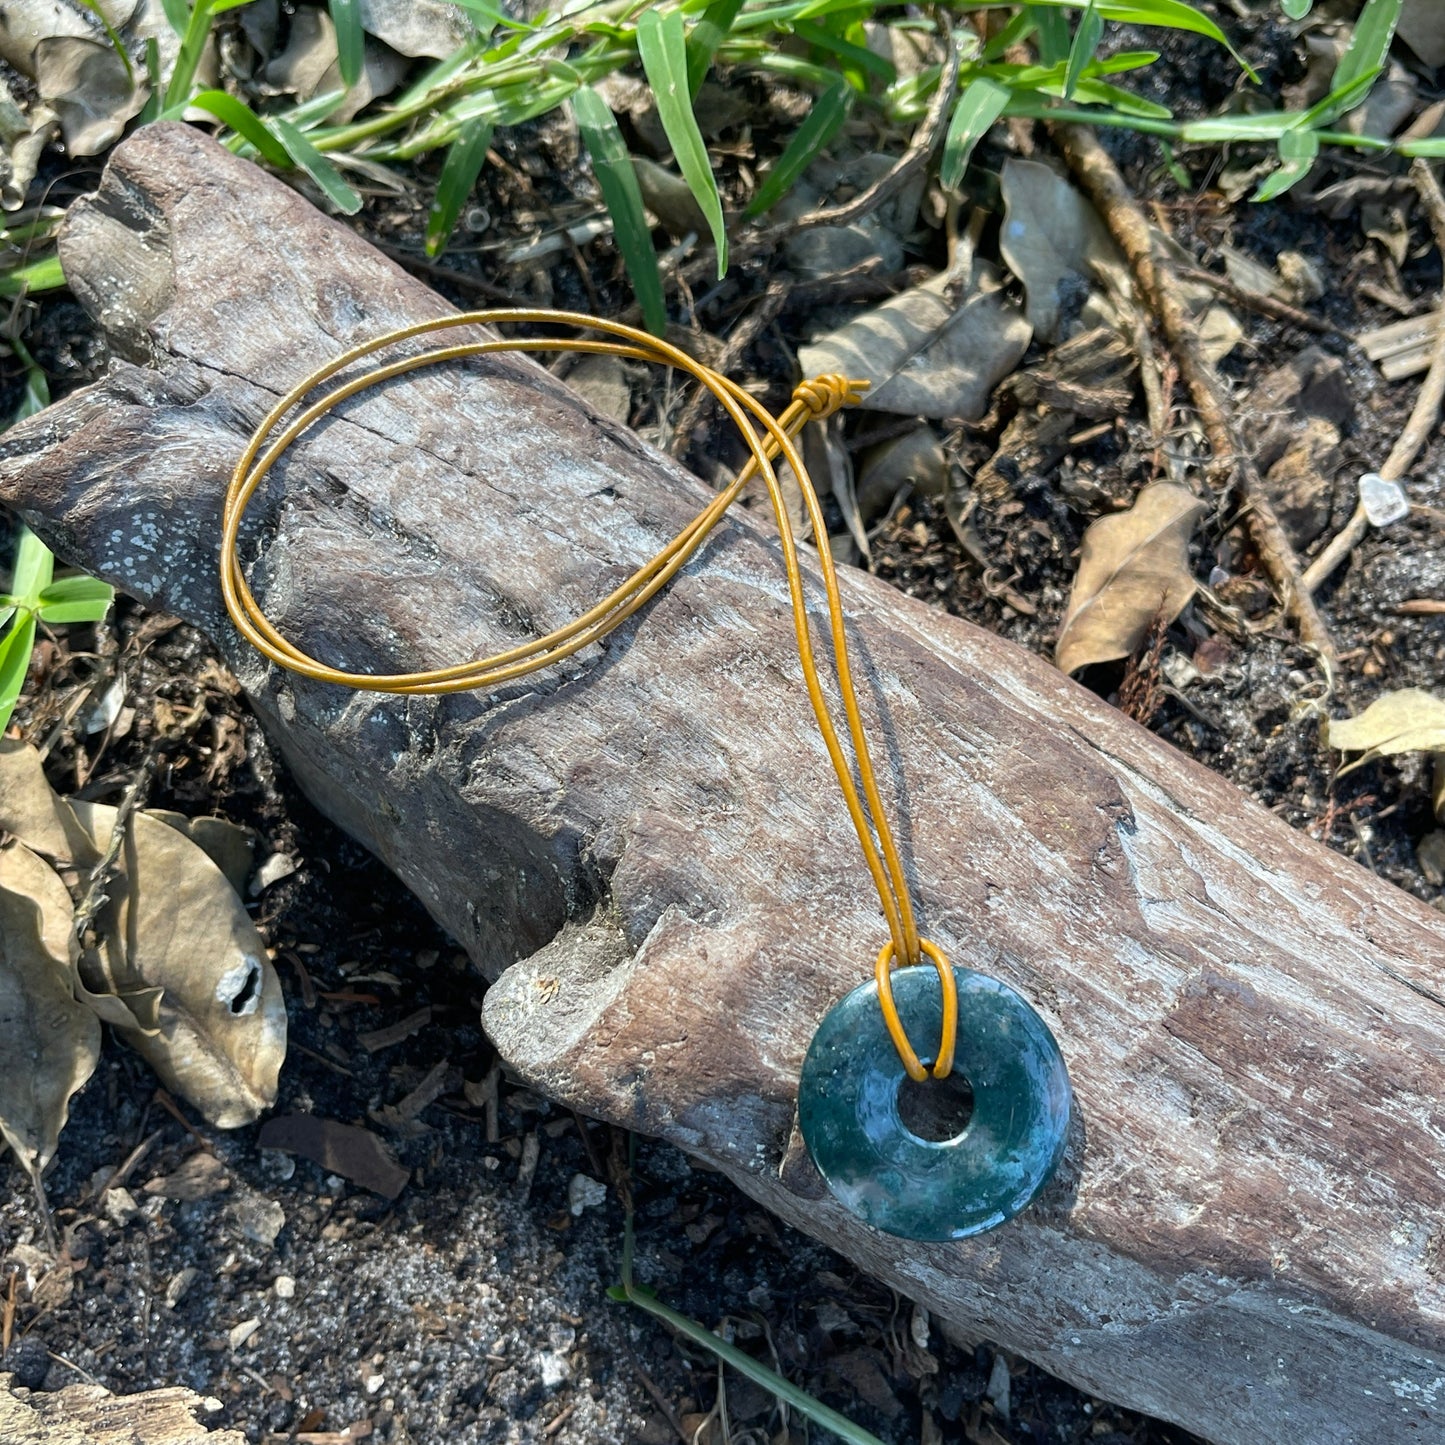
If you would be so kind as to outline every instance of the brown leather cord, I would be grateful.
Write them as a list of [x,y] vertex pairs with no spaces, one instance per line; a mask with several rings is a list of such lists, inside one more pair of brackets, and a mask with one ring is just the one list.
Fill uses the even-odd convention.
[[[306,677],[355,689],[405,694],[437,694],[497,686],[553,664],[603,637],[647,603],[684,565],[754,476],[762,476],[776,516],[805,686],[889,927],[890,939],[877,958],[875,974],[884,1021],[907,1074],[918,1082],[929,1077],[899,1019],[891,988],[892,967],[932,962],[943,988],[943,1023],[932,1075],[944,1079],[952,1071],[957,1019],[957,995],[953,972],[942,952],[919,936],[907,881],[877,786],[850,667],[840,595],[821,507],[794,440],[806,424],[856,401],[864,384],[831,375],[802,383],[778,419],[736,383],[646,332],[576,313],[539,309],[467,312],[414,324],[350,348],[307,376],[278,401],[254,432],[229,481],[223,509],[221,584],[228,612],[240,633],[268,659]],[[421,672],[380,675],[347,673],[313,659],[283,637],[269,622],[242,574],[237,549],[241,524],[255,492],[283,454],[307,429],[350,397],[422,367],[488,354],[525,351],[606,354],[661,364],[686,372],[713,394],[752,452],[746,467],[672,541],[594,607],[556,631],[492,657]],[[818,547],[840,696],[862,787],[861,798],[822,689],[807,614],[797,545],[772,459],[779,456],[794,470]],[[502,324],[564,325],[601,333],[612,339],[495,337],[438,347],[400,358],[354,375],[306,406],[282,427],[283,418],[323,384],[356,363],[400,342],[455,327]]]

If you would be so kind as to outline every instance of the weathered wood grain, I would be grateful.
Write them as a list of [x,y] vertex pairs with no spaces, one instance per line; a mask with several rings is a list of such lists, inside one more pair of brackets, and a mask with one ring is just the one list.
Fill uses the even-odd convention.
[[50,1393],[13,1389],[10,1375],[0,1375],[0,1439],[7,1445],[169,1445],[242,1445],[244,1436],[232,1430],[211,1432],[194,1417],[204,1402],[190,1390],[171,1387],[118,1398],[99,1386],[78,1383]]
[[[917,1246],[868,1232],[830,1200],[792,1138],[796,1072],[820,1014],[867,973],[884,929],[801,688],[774,536],[754,516],[737,515],[635,623],[551,674],[485,696],[400,700],[353,695],[274,673],[241,645],[222,614],[215,580],[219,495],[244,437],[277,393],[347,343],[444,309],[443,302],[281,185],[183,127],[150,125],[116,150],[99,196],[72,213],[61,253],[75,291],[112,334],[119,359],[106,379],[0,439],[0,493],[67,557],[217,637],[300,781],[322,808],[392,865],[492,978],[485,1023],[506,1057],[542,1090],[584,1110],[673,1140],[724,1170],[757,1199],[934,1310],[1096,1392],[1237,1445],[1421,1442],[1445,1436],[1445,954],[1439,915],[1296,833],[1024,651],[854,574],[844,587],[872,726],[928,933],[960,963],[1000,975],[1038,1004],[1069,1058],[1078,1110],[1064,1174],[1029,1214],[966,1245]],[[353,404],[301,444],[249,527],[247,548],[272,616],[313,652],[350,667],[389,670],[491,652],[574,616],[658,547],[702,501],[704,488],[525,362],[495,361],[417,374]]]

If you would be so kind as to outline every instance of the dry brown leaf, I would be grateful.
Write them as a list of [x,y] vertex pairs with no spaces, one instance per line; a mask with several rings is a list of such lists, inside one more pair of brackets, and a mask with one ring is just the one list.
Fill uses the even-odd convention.
[[1397,36],[1413,50],[1424,64],[1435,68],[1445,63],[1445,0],[1404,0],[1397,29]]
[[[110,889],[111,901],[97,917],[97,928],[107,945],[114,982],[119,992],[160,988],[156,1033],[131,1028],[126,1037],[168,1085],[196,1106],[214,1127],[233,1128],[249,1123],[273,1103],[286,1044],[286,1016],[280,984],[262,941],[234,888],[201,848],[166,823],[143,812],[133,816]],[[74,803],[76,818],[98,847],[108,842],[117,810],[100,804]]]
[[191,1202],[211,1197],[232,1187],[232,1180],[223,1163],[214,1155],[203,1149],[186,1158],[172,1174],[150,1178],[143,1187],[144,1194],[180,1201]]
[[168,810],[146,809],[146,814],[166,823],[201,848],[222,873],[238,895],[243,897],[253,867],[256,836],[252,831],[218,817],[204,815],[192,817]]
[[[132,817],[107,891],[110,899],[95,918],[99,947],[77,961],[73,986],[76,996],[126,1037],[170,1087],[198,1108],[213,1126],[227,1128],[249,1123],[274,1101],[286,1040],[286,1017],[279,979],[234,886],[192,837],[198,834],[217,844],[217,820],[190,820],[184,833],[167,821],[142,812]],[[109,846],[118,810],[100,804],[67,802],[51,792],[35,750],[13,743],[0,743],[0,827],[48,858],[93,866]],[[235,843],[228,825],[220,824],[227,850]]]
[[91,867],[100,856],[83,830],[79,826],[69,805],[54,793],[44,775],[43,763],[37,750],[17,739],[0,738],[0,831],[11,833],[26,843],[28,847],[56,861]]
[[260,1148],[282,1150],[311,1160],[325,1169],[389,1199],[396,1199],[409,1180],[411,1173],[396,1162],[379,1136],[366,1129],[313,1115],[295,1114],[272,1118],[262,1126],[258,1139]]
[[1080,313],[1087,295],[1103,281],[1114,294],[1129,295],[1128,266],[1091,203],[1063,177],[1041,162],[1011,159],[1002,168],[1001,187],[1006,213],[1000,237],[1000,250],[1009,267],[1026,287],[1028,319],[1040,341],[1053,342],[1067,334],[1065,322]]
[[0,848],[0,1054],[5,1066],[0,1072],[0,1132],[36,1185],[53,1156],[68,1115],[69,1101],[91,1076],[99,1057],[101,1030],[95,1015],[73,997],[71,987],[71,902],[65,887],[45,861],[18,842]]
[[1341,775],[1379,757],[1414,751],[1445,753],[1445,699],[1423,689],[1409,688],[1384,694],[1355,718],[1330,720],[1327,725],[1327,745],[1342,752],[1359,752],[1363,755],[1340,770]]
[[1088,528],[1081,547],[1079,566],[1056,647],[1056,664],[1066,673],[1087,665],[1129,656],[1142,641],[1154,619],[1162,614],[1171,622],[1192,597],[1196,584],[1188,565],[1188,542],[1195,522],[1204,509],[1203,503],[1183,486],[1160,481],[1144,488],[1129,511],[1099,519]]
[[871,524],[884,514],[905,486],[924,496],[937,497],[942,495],[948,478],[948,464],[942,445],[934,429],[921,423],[902,434],[869,449],[864,455],[859,466],[856,487],[857,506],[865,524]]
[[50,104],[59,119],[67,151],[72,157],[100,154],[119,139],[126,125],[144,106],[149,88],[138,85],[108,41],[60,35],[40,41],[32,55],[39,94]]
[[966,298],[954,301],[949,277],[943,274],[883,302],[812,344],[798,349],[805,376],[835,373],[871,382],[861,404],[867,408],[935,419],[954,417],[976,420],[984,414],[992,388],[1014,369],[1028,345],[1032,331],[1017,307],[1005,299],[992,269],[979,262]]

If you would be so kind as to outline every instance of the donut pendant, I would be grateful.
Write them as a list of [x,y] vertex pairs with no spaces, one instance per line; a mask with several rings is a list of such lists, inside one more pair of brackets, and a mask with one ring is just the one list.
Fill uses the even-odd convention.
[[[1050,1180],[1064,1153],[1072,1093],[1062,1054],[1043,1019],[1015,990],[988,976],[955,966],[959,1005],[957,1054],[950,1078],[916,1085],[906,1074],[882,1020],[876,982],[853,989],[825,1015],[809,1047],[799,1081],[799,1128],[810,1156],[834,1195],[857,1217],[889,1234],[920,1241],[959,1240],[996,1227],[1026,1208]],[[942,988],[933,966],[899,968],[892,977],[896,1005],[910,1038],[938,1038],[942,1014]]]

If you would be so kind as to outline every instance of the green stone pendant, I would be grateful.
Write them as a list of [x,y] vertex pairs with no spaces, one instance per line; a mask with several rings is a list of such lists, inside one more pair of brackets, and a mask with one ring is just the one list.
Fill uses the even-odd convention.
[[[1019,994],[994,978],[955,967],[959,1004],[957,1053],[951,1078],[918,1084],[908,1079],[885,1027],[874,981],[853,990],[827,1013],[813,1039],[802,1069],[798,1103],[799,1125],[807,1149],[833,1194],[858,1217],[884,1232],[915,1240],[940,1241],[967,1237],[998,1226],[1028,1206],[1052,1176],[1064,1151],[1071,1104],[1071,1088],[1059,1048],[1043,1020]],[[932,966],[898,969],[892,977],[896,1005],[910,1039],[939,1038],[943,990]]]

